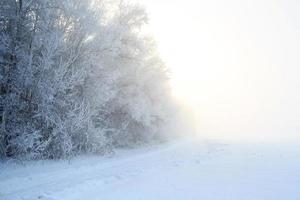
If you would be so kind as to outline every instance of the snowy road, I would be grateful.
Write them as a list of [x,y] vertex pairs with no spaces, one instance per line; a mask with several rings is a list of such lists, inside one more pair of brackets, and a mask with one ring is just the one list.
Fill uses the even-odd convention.
[[160,146],[122,152],[111,158],[91,157],[80,157],[73,160],[69,163],[65,161],[56,161],[31,162],[23,166],[12,164],[0,164],[0,200],[34,200],[38,199],[47,200],[115,200],[119,199],[138,200],[163,200],[167,199],[178,200],[200,199],[207,200],[300,200],[300,150],[297,146],[257,144],[246,145],[238,144],[224,144],[213,142],[203,142],[186,140],[179,142]]

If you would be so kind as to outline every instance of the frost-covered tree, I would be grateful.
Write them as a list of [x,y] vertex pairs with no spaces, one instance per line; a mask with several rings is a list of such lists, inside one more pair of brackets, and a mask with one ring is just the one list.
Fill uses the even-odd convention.
[[169,90],[167,82],[167,73],[165,68],[156,51],[154,43],[152,39],[143,34],[141,30],[147,21],[147,17],[143,9],[137,6],[132,7],[127,4],[119,4],[117,13],[112,20],[114,24],[118,24],[112,32],[120,38],[113,43],[114,52],[108,52],[105,57],[110,59],[105,62],[112,60],[112,66],[116,66],[116,70],[118,77],[115,81],[114,85],[116,94],[112,100],[108,102],[105,115],[110,120],[105,123],[109,123],[108,127],[113,127],[114,131],[110,134],[115,145],[120,146],[129,146],[152,139],[157,136],[159,127],[167,117],[166,114],[169,113]]
[[1,90],[1,103],[0,107],[1,121],[1,134],[0,138],[1,148],[1,154],[7,156],[21,153],[22,149],[24,148],[23,144],[29,144],[31,141],[24,135],[27,133],[35,134],[35,131],[32,126],[32,119],[31,121],[33,107],[32,100],[32,92],[31,88],[33,79],[32,62],[33,55],[32,50],[32,36],[34,33],[34,16],[29,9],[29,2],[24,2],[21,0],[16,1],[8,0],[0,1],[0,58],[1,70],[0,74],[1,78],[0,86]]
[[33,158],[65,158],[81,153],[104,153],[118,147],[131,146],[157,138],[160,125],[168,118],[170,101],[167,76],[166,70],[156,51],[152,39],[143,34],[141,30],[147,21],[147,16],[141,7],[116,0],[5,0],[0,2],[0,53],[1,73],[0,108],[1,120],[0,151],[2,156],[17,156]]

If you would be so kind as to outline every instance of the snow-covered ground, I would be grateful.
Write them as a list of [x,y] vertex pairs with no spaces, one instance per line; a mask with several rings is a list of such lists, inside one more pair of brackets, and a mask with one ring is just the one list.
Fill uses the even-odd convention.
[[120,199],[137,200],[187,200],[191,199],[216,200],[300,200],[300,148],[295,145],[265,144],[228,144],[217,142],[206,142],[194,140],[185,140],[134,150],[119,152],[112,157],[82,156],[70,161],[39,161],[22,164],[8,163],[0,163],[0,200],[34,200],[38,199],[47,200],[116,200]]

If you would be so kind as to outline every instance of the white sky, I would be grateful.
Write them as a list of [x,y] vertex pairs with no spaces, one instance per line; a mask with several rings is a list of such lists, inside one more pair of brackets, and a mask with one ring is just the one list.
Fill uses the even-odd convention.
[[300,0],[180,0],[136,0],[146,6],[150,19],[151,29],[158,43],[159,50],[163,58],[172,71],[172,83],[175,95],[193,110],[198,130],[200,134],[232,139],[243,139],[248,140],[253,139],[262,141],[275,140],[300,140],[300,52]]

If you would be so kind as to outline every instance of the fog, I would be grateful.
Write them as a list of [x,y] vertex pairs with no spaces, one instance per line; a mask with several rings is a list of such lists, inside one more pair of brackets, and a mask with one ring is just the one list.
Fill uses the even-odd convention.
[[299,91],[300,85],[299,75],[300,29],[300,2],[296,0],[256,0],[250,1],[230,0],[226,1],[220,0],[201,1],[185,0],[140,0],[139,2],[145,5],[150,17],[150,29],[156,39],[163,58],[171,70],[171,78],[174,95],[189,112],[188,120],[192,121],[198,134],[203,137],[250,141],[296,141],[300,139],[300,107],[298,103],[300,99]]

